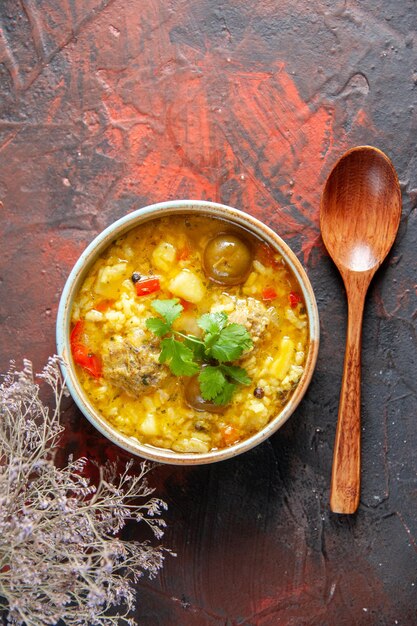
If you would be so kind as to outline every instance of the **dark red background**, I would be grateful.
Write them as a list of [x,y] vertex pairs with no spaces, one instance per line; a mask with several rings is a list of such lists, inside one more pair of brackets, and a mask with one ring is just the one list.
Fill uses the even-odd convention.
[[[152,480],[169,504],[165,544],[178,552],[155,581],[138,584],[137,620],[144,626],[330,626],[416,624],[417,546],[415,272],[417,180],[417,6],[413,0],[323,1],[157,0],[2,0],[0,7],[0,62],[1,336],[1,370],[7,370],[9,359],[31,358],[39,370],[54,351],[55,317],[60,294],[72,265],[88,242],[105,226],[128,212],[152,202],[178,198],[203,198],[231,204],[266,221],[292,246],[309,273],[319,304],[322,337],[318,365],[308,394],[290,421],[266,443],[236,459],[212,466],[191,468],[158,467]],[[386,151],[396,165],[403,188],[403,217],[395,247],[371,285],[364,321],[363,360],[363,481],[360,511],[353,518],[329,514],[329,481],[342,366],[346,313],[342,284],[320,241],[318,211],[322,186],[336,159],[350,146],[371,143]],[[65,412],[67,450],[96,457],[118,455],[118,450],[99,437],[71,402]],[[132,538],[142,531],[129,528]]]

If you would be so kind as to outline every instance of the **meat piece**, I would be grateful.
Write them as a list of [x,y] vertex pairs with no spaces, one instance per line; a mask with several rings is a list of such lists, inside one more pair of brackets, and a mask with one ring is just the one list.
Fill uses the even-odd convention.
[[139,346],[135,346],[127,341],[123,341],[109,346],[107,355],[103,355],[103,374],[111,383],[127,392],[129,395],[137,397],[160,386],[167,373],[166,369],[158,360],[160,350],[157,341],[145,342]]
[[250,297],[245,299],[236,299],[234,311],[229,314],[228,318],[229,322],[243,325],[247,329],[251,336],[253,342],[256,344],[261,337],[272,320],[271,311],[267,309],[263,303],[253,298]]

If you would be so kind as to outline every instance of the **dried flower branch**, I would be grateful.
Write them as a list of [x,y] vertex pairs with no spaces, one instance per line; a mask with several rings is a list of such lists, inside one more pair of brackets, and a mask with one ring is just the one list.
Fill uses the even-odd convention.
[[[134,624],[131,614],[134,604],[134,591],[130,585],[143,575],[154,576],[162,566],[165,548],[152,546],[147,542],[124,542],[116,536],[128,520],[145,521],[159,540],[166,523],[159,517],[166,504],[161,500],[151,496],[154,490],[149,487],[146,476],[151,466],[143,462],[139,475],[129,475],[130,463],[121,475],[114,464],[99,467],[99,479],[96,486],[82,475],[87,462],[84,458],[76,460],[70,459],[64,468],[55,467],[54,452],[63,428],[60,423],[60,409],[62,397],[66,392],[57,357],[50,359],[41,376],[53,390],[55,402],[52,412],[45,406],[39,396],[39,386],[35,383],[31,364],[27,359],[21,372],[11,368],[0,387],[0,612],[7,616],[8,623],[17,626],[36,626],[55,625],[60,619],[68,626]],[[122,612],[115,614],[115,607]]]

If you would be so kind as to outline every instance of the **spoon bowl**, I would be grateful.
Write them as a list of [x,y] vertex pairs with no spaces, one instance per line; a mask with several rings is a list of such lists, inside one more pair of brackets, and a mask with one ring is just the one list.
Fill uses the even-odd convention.
[[331,510],[337,513],[354,513],[358,507],[360,491],[360,381],[362,317],[366,293],[373,276],[387,255],[396,237],[401,217],[401,193],[396,172],[390,160],[382,151],[370,146],[359,146],[347,151],[336,164],[328,178],[323,192],[320,211],[320,225],[322,238],[327,249],[343,278],[348,302],[348,321],[345,357],[333,462],[330,502]]
[[383,152],[370,146],[360,146],[350,150],[338,161],[327,180],[322,198],[320,217],[322,238],[329,253],[341,273],[348,272],[365,272],[376,271],[386,256],[394,241],[398,229],[401,213],[401,197],[397,175],[391,162]]

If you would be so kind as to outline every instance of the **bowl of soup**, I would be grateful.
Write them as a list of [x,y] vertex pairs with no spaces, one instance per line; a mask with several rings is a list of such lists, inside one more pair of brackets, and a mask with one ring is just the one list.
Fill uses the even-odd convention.
[[135,211],[113,223],[93,240],[76,263],[64,287],[57,315],[57,345],[69,391],[82,412],[101,433],[125,450],[147,459],[174,464],[202,464],[226,459],[241,453],[264,441],[286,422],[305,394],[316,364],[319,340],[318,310],[312,287],[302,266],[287,244],[271,229],[255,218],[235,208],[206,201],[181,200],[159,203]]

